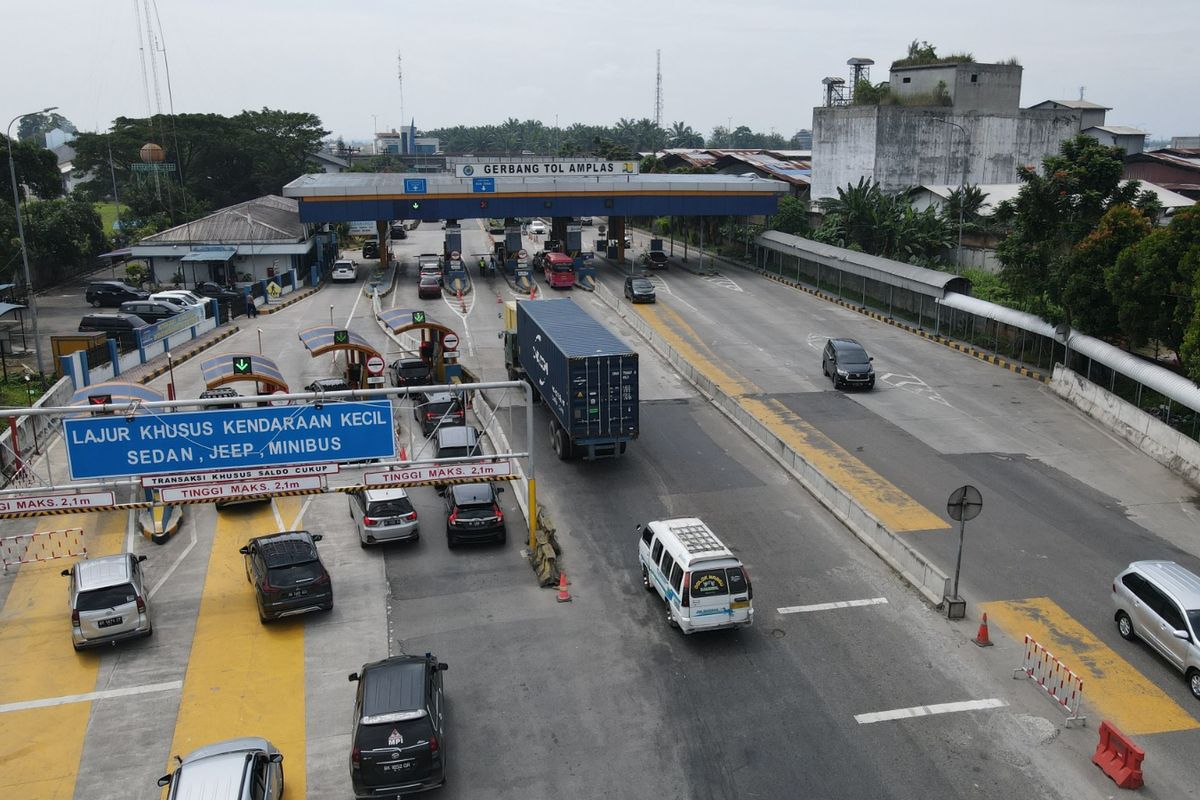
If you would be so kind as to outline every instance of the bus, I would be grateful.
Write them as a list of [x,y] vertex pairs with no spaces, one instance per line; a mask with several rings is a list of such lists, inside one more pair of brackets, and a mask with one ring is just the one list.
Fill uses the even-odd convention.
[[562,253],[552,252],[545,254],[542,263],[545,277],[550,286],[554,288],[570,288],[575,285],[576,279],[574,260],[569,256]]

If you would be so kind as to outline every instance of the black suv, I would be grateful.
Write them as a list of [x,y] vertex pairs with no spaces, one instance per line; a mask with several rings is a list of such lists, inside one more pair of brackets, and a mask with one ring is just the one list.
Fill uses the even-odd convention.
[[647,278],[636,276],[626,277],[624,287],[624,295],[633,303],[644,302],[648,302],[652,303],[656,302],[656,295],[654,285]]
[[832,379],[834,388],[852,387],[873,388],[875,381],[875,373],[871,364],[873,360],[856,340],[845,338],[828,339],[823,351],[822,362],[823,375]]
[[153,324],[177,315],[183,313],[184,309],[165,301],[147,300],[131,300],[121,304],[119,309],[121,313],[134,315],[140,317],[149,323]]
[[420,656],[402,655],[363,665],[360,672],[349,674],[349,681],[358,683],[354,709],[352,747],[349,764],[353,793],[358,800],[368,800],[424,791],[442,786],[446,780],[445,704],[442,673],[449,668],[431,653]]
[[254,538],[238,551],[244,555],[247,578],[254,587],[260,622],[265,623],[271,620],[318,610],[333,610],[333,593],[331,579],[317,552],[316,544],[323,536],[300,530],[270,534]]
[[362,250],[362,258],[379,258],[379,243],[377,239],[368,239],[363,243]]
[[433,384],[433,376],[431,367],[422,359],[418,357],[407,357],[395,360],[389,367],[392,385],[396,387],[408,387]]
[[503,512],[499,504],[499,495],[504,489],[491,483],[471,483],[450,486],[445,489],[444,496],[447,514],[446,533],[448,547],[453,548],[463,541],[493,540],[502,544],[506,541],[506,530]]
[[144,300],[149,298],[149,293],[131,286],[121,281],[92,281],[88,286],[85,295],[86,301],[94,307],[118,307],[124,302],[134,300]]
[[420,424],[423,435],[427,436],[431,434],[440,426],[457,426],[465,424],[465,414],[461,396],[447,392],[419,393],[412,393],[414,418]]

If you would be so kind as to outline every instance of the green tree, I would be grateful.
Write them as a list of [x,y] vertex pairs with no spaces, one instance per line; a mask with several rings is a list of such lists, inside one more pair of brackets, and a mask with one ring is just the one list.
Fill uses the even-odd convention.
[[[44,287],[87,267],[98,253],[103,252],[107,243],[98,214],[90,202],[79,198],[70,197],[45,200],[32,200],[24,204],[22,218],[32,280],[35,287]],[[13,237],[0,242],[0,257],[7,268],[3,275],[5,282],[24,284],[22,263],[19,257],[19,241],[15,238],[15,224],[12,229]]]
[[69,133],[76,133],[77,129],[71,121],[56,112],[30,114],[22,117],[18,126],[17,140],[24,142],[32,142],[39,146],[44,146],[45,142],[44,138],[46,134],[56,129],[60,129]]
[[1109,285],[1106,273],[1116,262],[1122,251],[1136,244],[1151,232],[1152,225],[1145,215],[1127,204],[1112,206],[1100,220],[1096,228],[1074,247],[1068,258],[1059,261],[1065,272],[1054,280],[1062,286],[1061,299],[1067,322],[1074,327],[1099,338],[1111,338],[1121,333],[1114,296],[1121,291],[1116,284]]
[[704,138],[690,126],[681,121],[675,121],[667,134],[667,140],[671,148],[702,148],[704,144]]
[[838,197],[822,199],[819,203],[825,217],[813,236],[816,240],[888,258],[931,266],[936,265],[939,254],[952,244],[956,227],[930,207],[918,212],[912,208],[907,195],[886,193],[872,180],[863,177],[857,184],[838,189]]
[[810,230],[808,219],[808,205],[801,200],[788,194],[780,199],[776,213],[770,219],[771,229],[794,235],[806,236]]
[[4,191],[0,202],[7,202],[11,214],[12,202],[12,184],[7,164],[9,147],[12,147],[13,165],[16,173],[19,196],[24,199],[26,195],[26,186],[36,196],[42,198],[51,198],[63,195],[62,179],[57,166],[57,160],[54,154],[39,143],[18,141],[14,143],[0,135],[0,164],[5,176],[3,181]]
[[1059,154],[1044,159],[1041,172],[1030,166],[1020,168],[1017,173],[1022,186],[1016,198],[1002,203],[995,214],[996,222],[1008,226],[1009,233],[996,250],[1002,265],[1001,274],[1015,295],[1036,313],[1044,313],[1062,303],[1063,280],[1069,273],[1062,261],[1068,257],[1073,247],[1093,230],[1109,207],[1122,204],[1132,205],[1151,216],[1161,208],[1152,192],[1142,192],[1137,182],[1121,183],[1124,162],[1122,149],[1105,146],[1088,136],[1079,136],[1061,143]]
[[[1200,209],[1192,207],[1178,211],[1169,226],[1158,228],[1122,252],[1106,273],[1107,284],[1113,295],[1120,328],[1132,347],[1141,346],[1155,339],[1180,355],[1186,336],[1196,327],[1194,294],[1200,258]],[[1195,358],[1195,352],[1189,351],[1189,357]]]

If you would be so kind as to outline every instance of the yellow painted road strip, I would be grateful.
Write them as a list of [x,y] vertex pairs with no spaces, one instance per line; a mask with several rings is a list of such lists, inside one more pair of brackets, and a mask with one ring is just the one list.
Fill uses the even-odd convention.
[[[67,579],[59,574],[73,562],[73,558],[20,566],[0,615],[0,706],[74,695],[85,695],[95,690],[100,656],[96,651],[76,653],[71,646],[71,624],[67,601]],[[4,715],[0,728],[0,797],[39,800],[72,799],[92,703],[72,702],[13,711]],[[41,518],[35,529],[39,532],[75,527],[84,528],[89,555],[94,557],[121,552],[128,516],[124,513]]]
[[[988,602],[980,605],[990,620],[1019,642],[1028,634],[1083,680],[1083,701],[1085,712],[1089,706],[1097,711],[1087,716],[1109,720],[1125,734],[1137,735],[1199,729],[1200,723],[1159,688],[1049,598],[1040,597],[1021,600]],[[1164,680],[1176,679],[1176,673],[1164,661],[1161,676]]]
[[[216,528],[170,753],[182,756],[199,746],[234,737],[260,736],[269,740],[283,752],[288,800],[301,800],[306,794],[304,619],[281,620],[264,626],[259,622],[253,590],[246,577],[243,558],[237,550],[251,538],[278,530],[271,508],[261,507],[249,512],[238,510],[217,516]],[[292,499],[277,502],[288,507],[284,519],[293,518],[300,504]]]
[[662,338],[698,371],[728,394],[735,397],[743,408],[762,423],[776,436],[850,494],[868,511],[895,533],[949,529],[948,523],[884,478],[777,400],[754,397],[762,391],[750,381],[732,376],[719,362],[719,358],[701,342],[700,338],[674,310],[656,304],[654,309],[644,306],[633,307]]

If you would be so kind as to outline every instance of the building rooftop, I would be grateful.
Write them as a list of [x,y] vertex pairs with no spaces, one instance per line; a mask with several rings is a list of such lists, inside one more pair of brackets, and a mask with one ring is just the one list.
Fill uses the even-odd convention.
[[1082,110],[1112,110],[1111,107],[1104,106],[1090,101],[1082,100],[1046,100],[1032,106],[1034,108],[1041,106],[1051,105],[1061,107]]
[[268,195],[221,209],[194,221],[168,229],[142,239],[137,245],[148,245],[204,242],[208,243],[295,242],[303,241],[306,237],[305,225],[299,219],[298,201],[292,198]]
[[1091,130],[1096,130],[1103,131],[1112,135],[1122,136],[1125,135],[1139,135],[1146,136],[1149,132],[1128,126],[1114,125],[1102,125],[1100,126],[1093,126],[1083,131],[1085,133]]

